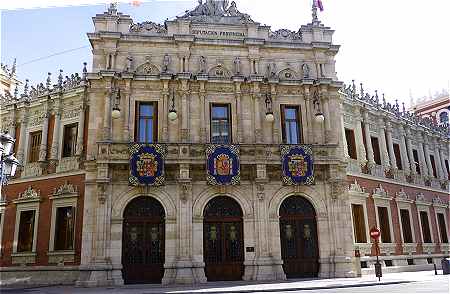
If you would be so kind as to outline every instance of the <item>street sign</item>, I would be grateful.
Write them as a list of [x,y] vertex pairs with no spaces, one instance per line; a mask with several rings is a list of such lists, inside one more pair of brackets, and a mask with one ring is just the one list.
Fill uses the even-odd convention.
[[380,235],[381,235],[380,231],[381,230],[375,227],[374,227],[370,229],[370,234],[371,238],[375,239],[379,239]]

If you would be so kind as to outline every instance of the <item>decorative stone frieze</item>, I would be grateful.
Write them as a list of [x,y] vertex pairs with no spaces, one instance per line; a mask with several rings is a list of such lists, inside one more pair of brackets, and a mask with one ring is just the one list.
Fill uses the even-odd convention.
[[163,25],[159,24],[149,21],[145,21],[145,22],[133,24],[130,27],[129,32],[132,33],[139,33],[149,35],[167,35],[167,30]]
[[40,163],[38,162],[32,162],[34,163],[29,163],[24,166],[23,167],[21,176],[25,178],[34,177],[36,177],[42,175],[42,168]]
[[80,166],[80,162],[78,157],[65,157],[61,159],[60,160],[56,168],[56,172],[59,173],[71,171],[78,170]]
[[286,29],[279,29],[279,30],[272,32],[272,30],[269,34],[269,39],[275,40],[278,41],[301,41],[302,39],[302,34],[300,30],[298,31],[297,32]]

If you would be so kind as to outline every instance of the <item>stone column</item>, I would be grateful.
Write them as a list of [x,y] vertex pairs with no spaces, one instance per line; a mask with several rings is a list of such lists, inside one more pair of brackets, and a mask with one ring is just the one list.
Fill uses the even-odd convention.
[[181,125],[182,123],[181,130],[181,141],[184,142],[188,142],[189,140],[189,115],[188,94],[188,87],[187,80],[182,80],[181,95]]
[[275,101],[277,101],[277,95],[276,86],[275,84],[271,84],[272,105],[272,109],[274,117],[274,121],[272,124],[272,143],[275,144],[279,144],[280,142],[280,118],[281,120],[279,105],[275,106]]
[[255,133],[255,142],[258,143],[262,143],[262,133],[261,124],[260,103],[260,93],[258,84],[254,83],[253,96],[254,105]]
[[123,99],[123,129],[123,140],[127,142],[131,141],[130,134],[130,109],[131,83],[131,79],[128,79],[124,82],[126,82],[126,88],[124,92]]
[[355,137],[357,156],[358,160],[360,164],[360,165],[364,165],[367,163],[366,154],[366,153],[363,142],[363,136],[362,127],[361,125],[362,119],[360,115],[358,109],[357,111],[356,109],[354,118],[355,122]]
[[348,160],[350,157],[348,151],[347,141],[346,138],[345,131],[344,114],[345,114],[344,107],[343,103],[340,104],[341,114],[340,121],[342,128],[341,127],[342,136],[341,136],[343,144],[342,149],[345,160]]
[[412,145],[411,138],[411,133],[410,129],[406,129],[406,141],[407,151],[409,156],[410,162],[409,160],[411,174],[414,175],[416,174],[416,168],[414,158]]
[[386,170],[390,168],[390,164],[388,151],[386,141],[386,132],[385,123],[383,118],[379,118],[378,122],[379,124],[379,135],[380,153],[383,167]]
[[60,138],[61,118],[61,111],[59,107],[60,100],[59,99],[56,105],[55,103],[54,116],[54,126],[53,133],[51,150],[50,155],[50,160],[57,161],[59,158],[59,142]]
[[408,157],[408,153],[406,145],[406,135],[405,130],[403,126],[401,126],[400,131],[401,136],[400,145],[401,156],[402,162],[402,166],[406,174],[407,172],[407,175],[410,171],[410,165]]
[[21,117],[20,122],[20,127],[19,144],[17,150],[17,158],[21,165],[25,165],[24,157],[26,141],[26,137],[28,121],[28,111],[24,110]]
[[433,171],[431,163],[429,150],[428,139],[426,134],[423,134],[423,139],[424,139],[422,144],[423,152],[425,160],[426,165],[428,170],[427,174],[431,179],[433,176]]
[[439,148],[439,143],[438,146],[438,150],[440,157],[441,161],[441,165],[443,173],[443,179],[446,180],[447,180],[449,176],[448,172],[446,168],[445,162],[445,158],[446,158],[442,150],[442,149]]
[[81,157],[82,153],[83,155],[84,141],[84,135],[85,115],[85,107],[84,102],[80,110],[78,126],[77,135],[76,154],[76,156]]
[[364,133],[366,142],[367,152],[367,156],[368,162],[370,167],[373,167],[375,165],[374,158],[372,143],[371,144],[370,128],[369,117],[368,112],[364,112],[363,117],[364,115]]
[[438,139],[435,139],[433,146],[434,148],[435,159],[435,163],[437,171],[437,178],[441,180],[444,179],[444,173],[443,168],[441,164],[441,160],[439,152],[439,146]]
[[307,134],[306,142],[304,143],[312,144],[310,143],[315,143],[314,134],[314,114],[311,108],[311,102],[310,91],[309,86],[305,86],[304,91],[305,106],[305,110],[306,120],[308,125]]
[[47,107],[45,107],[45,110],[42,129],[42,133],[41,142],[39,150],[39,161],[42,162],[46,161],[47,149],[48,130],[49,124],[49,117],[47,111]]
[[386,125],[387,143],[389,155],[390,157],[391,169],[396,170],[397,170],[397,164],[396,160],[393,146],[392,133],[392,127],[390,122],[388,121],[387,120]]
[[[421,171],[422,176],[427,177],[429,176],[428,166],[425,155],[425,150],[423,141],[419,141],[419,163]],[[420,136],[421,138],[419,139],[423,140],[425,139],[422,133]]]
[[206,95],[205,82],[203,81],[201,82],[200,83],[200,90],[199,94],[200,102],[199,100],[200,108],[200,142],[205,143],[207,142],[207,131],[206,124],[207,126],[205,109],[206,105]]
[[112,89],[110,87],[106,92],[104,108],[103,123],[103,140],[107,141],[111,140],[111,133],[112,119],[111,114],[112,110],[111,106],[111,102],[112,96],[111,98],[112,93]]
[[243,116],[241,104],[242,95],[241,90],[240,88],[241,84],[240,82],[235,82],[235,89],[236,109],[236,120],[237,136],[237,140],[233,140],[239,143],[243,143],[243,125],[242,127],[243,121]]

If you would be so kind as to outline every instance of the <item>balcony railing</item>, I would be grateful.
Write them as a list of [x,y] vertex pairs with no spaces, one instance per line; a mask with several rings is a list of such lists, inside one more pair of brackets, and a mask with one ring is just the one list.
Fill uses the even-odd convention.
[[[182,163],[195,164],[204,164],[206,159],[205,149],[208,144],[200,143],[166,143],[167,151],[166,164]],[[239,144],[240,150],[240,160],[241,164],[281,164],[280,151],[280,145],[274,144]],[[98,163],[129,163],[129,158],[128,143],[104,142],[98,142],[98,154],[96,159]],[[331,144],[321,145],[323,144],[311,145],[314,155],[314,163],[323,165],[332,164],[338,164],[342,162],[342,158],[339,155],[339,150],[337,144]]]

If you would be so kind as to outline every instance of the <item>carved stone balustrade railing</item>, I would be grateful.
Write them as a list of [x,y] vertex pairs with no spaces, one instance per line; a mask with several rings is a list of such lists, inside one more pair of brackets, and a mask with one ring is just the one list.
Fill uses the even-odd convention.
[[385,171],[383,166],[381,165],[375,165],[372,170],[372,174],[375,176],[380,177],[384,177],[385,175]]
[[41,176],[43,172],[41,165],[42,164],[38,162],[34,162],[32,163],[28,163],[22,168],[21,177],[24,178],[34,177]]
[[[182,163],[191,164],[204,164],[206,159],[205,150],[207,145],[202,143],[167,143],[167,153],[166,164],[178,164]],[[241,164],[281,164],[280,151],[279,145],[271,144],[240,144],[240,160]],[[129,158],[128,143],[98,142],[98,150],[97,163],[129,163]],[[319,165],[338,164],[341,162],[338,154],[337,146],[333,144],[327,145],[312,145],[314,156],[314,163]]]
[[357,160],[353,159],[348,159],[347,172],[354,173],[361,173],[361,168],[360,164]]

